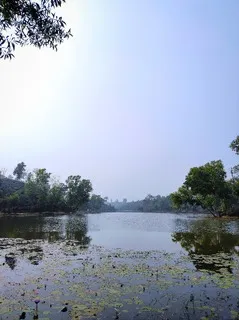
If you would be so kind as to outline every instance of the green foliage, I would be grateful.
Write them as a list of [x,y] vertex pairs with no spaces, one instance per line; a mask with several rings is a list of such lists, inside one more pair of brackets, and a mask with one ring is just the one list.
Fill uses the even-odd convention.
[[0,208],[4,208],[5,210],[9,212],[16,211],[16,207],[17,208],[19,203],[20,197],[18,193],[14,193],[1,199],[0,200]]
[[203,196],[210,194],[218,195],[219,196],[224,194],[225,190],[225,183],[226,173],[223,165],[221,160],[213,161],[208,163],[203,166],[191,168],[185,180],[184,184],[187,189],[191,190],[192,194],[200,194]]
[[105,204],[105,200],[99,195],[97,195],[93,194],[90,199],[88,205],[89,210],[92,211],[99,212],[104,205]]
[[239,177],[239,164],[235,166],[234,166],[231,171],[233,177],[236,176],[234,177]]
[[235,196],[239,199],[239,178],[231,180],[231,184],[232,190]]
[[235,139],[231,142],[230,147],[232,150],[233,151],[238,155],[239,155],[239,135],[235,138],[237,139]]
[[6,178],[7,169],[5,168],[1,168],[0,171],[0,178]]
[[66,199],[67,207],[71,209],[71,211],[77,211],[83,204],[89,200],[89,195],[92,190],[92,185],[90,181],[85,179],[81,180],[81,176],[77,175],[78,176],[69,176],[67,180],[66,181],[66,186],[67,190],[66,195]]
[[66,203],[65,198],[66,186],[62,183],[55,183],[49,190],[47,202],[49,207],[49,211],[53,212],[56,211],[65,211],[66,209]]
[[216,216],[217,215],[221,216],[227,214],[231,210],[232,204],[232,189],[230,183],[226,179],[226,173],[223,165],[221,160],[220,160],[207,163],[203,166],[191,168],[188,174],[182,187],[179,188],[178,191],[172,194],[171,198],[175,207],[178,208],[187,203],[193,205],[201,206],[202,208],[207,210]]
[[43,211],[47,209],[47,204],[48,194],[50,190],[50,186],[49,181],[51,174],[47,173],[46,169],[35,169],[34,172],[28,175],[27,180],[25,186],[25,193],[28,197],[30,199],[31,207],[31,211],[33,211],[33,209],[37,211]]
[[171,203],[169,197],[159,196],[161,195],[153,196],[149,194],[145,198],[142,202],[140,207],[141,211],[146,212],[167,212],[171,211]]
[[[48,173],[45,168],[40,169],[36,169],[31,173],[28,174],[25,183],[21,181],[9,179],[4,177],[0,179],[0,211],[7,212],[57,212],[62,211],[67,212],[71,211],[72,212],[76,211],[85,205],[85,209],[88,209],[87,205],[90,197],[90,193],[92,190],[92,186],[90,180],[83,179],[79,176],[71,176],[67,179],[66,184],[56,181],[52,182],[51,173]],[[18,179],[20,179],[25,171],[25,165],[22,161],[21,165],[19,163],[14,171]]]
[[107,198],[103,198],[99,195],[92,194],[89,200],[83,208],[89,212],[95,212],[93,213],[100,212],[114,212],[115,210],[115,208],[107,202]]
[[66,30],[66,24],[61,17],[56,16],[54,9],[62,4],[66,0],[41,0],[37,1],[27,0],[0,0],[0,58],[10,58],[14,57],[13,53],[16,45],[24,46],[25,45],[32,45],[39,48],[44,47],[49,47],[57,51],[57,45],[62,43],[63,41],[71,36],[71,30]]
[[[236,165],[231,171],[232,177],[231,181],[226,179],[226,173],[222,161],[218,160],[207,163],[203,166],[191,168],[187,176],[183,185],[178,190],[178,191],[171,194],[172,201],[175,208],[181,208],[184,204],[197,205],[207,210],[215,216],[219,216],[237,214],[239,213],[239,178],[236,176],[239,172],[239,165]],[[239,136],[235,140],[234,139],[229,147],[239,155]]]
[[18,163],[16,167],[13,172],[13,175],[17,178],[15,179],[19,180],[23,179],[26,175],[26,166],[24,162],[20,162],[22,163]]
[[112,205],[117,211],[129,211],[150,212],[169,212],[173,211],[171,201],[169,196],[164,196],[156,195],[158,196],[153,196],[149,194],[144,198],[146,199],[135,201],[129,202],[125,200],[124,198],[122,202],[117,201],[113,202]]
[[8,196],[13,193],[23,189],[24,185],[25,184],[21,181],[18,181],[7,178],[3,177],[5,178],[0,178],[0,197]]
[[[232,150],[233,151],[238,155],[239,155],[239,136],[237,136],[236,139],[231,142],[230,147]],[[235,165],[231,170],[231,174],[233,178],[235,177],[239,178],[239,164]]]
[[192,201],[192,194],[191,190],[190,190],[184,185],[180,187],[177,192],[172,193],[170,197],[171,197],[172,203],[174,208],[178,209],[182,207],[182,206],[186,204],[193,205],[194,203],[194,201]]

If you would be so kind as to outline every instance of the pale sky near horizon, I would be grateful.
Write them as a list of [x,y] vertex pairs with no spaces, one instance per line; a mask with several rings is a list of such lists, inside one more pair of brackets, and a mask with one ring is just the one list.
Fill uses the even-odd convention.
[[75,36],[64,43],[56,54],[51,49],[21,48],[16,50],[14,61],[0,61],[0,147],[0,168],[7,167],[9,175],[17,163],[24,160],[29,169],[44,167],[64,180],[69,174],[78,174],[92,181],[95,193],[114,199],[141,199],[149,193],[165,195],[176,190],[183,182],[190,167],[201,165],[209,161],[222,159],[227,170],[236,163],[237,159],[228,146],[239,133],[239,2],[235,0],[228,1],[216,0],[126,0],[67,0],[60,12]]

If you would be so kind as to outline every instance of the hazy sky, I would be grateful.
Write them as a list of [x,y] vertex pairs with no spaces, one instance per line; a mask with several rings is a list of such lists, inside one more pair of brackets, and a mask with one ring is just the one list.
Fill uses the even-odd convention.
[[145,197],[148,193],[166,195],[181,185],[190,167],[201,165],[212,160],[222,159],[227,169],[236,163],[236,158],[227,146],[239,133],[239,0],[190,0],[186,1],[176,0],[68,0],[61,10],[61,14],[73,31],[74,37],[64,43],[56,53],[48,49],[23,48],[16,51],[16,58],[12,61],[0,61],[0,120],[0,167],[7,167],[10,173],[18,161],[24,161],[30,169],[44,167],[64,179],[71,174],[78,174],[92,180],[95,193],[114,199],[136,199]]

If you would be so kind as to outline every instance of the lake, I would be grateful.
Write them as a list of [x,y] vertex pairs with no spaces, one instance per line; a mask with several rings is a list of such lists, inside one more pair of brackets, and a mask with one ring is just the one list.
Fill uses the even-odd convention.
[[0,279],[2,285],[0,289],[0,319],[152,319],[239,319],[239,220],[217,219],[198,214],[134,213],[122,212],[81,215],[49,215],[4,217],[0,217]]

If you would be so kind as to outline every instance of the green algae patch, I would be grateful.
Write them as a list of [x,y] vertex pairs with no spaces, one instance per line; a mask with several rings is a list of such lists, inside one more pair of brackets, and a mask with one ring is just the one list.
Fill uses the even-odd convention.
[[[201,269],[192,266],[190,258],[184,254],[179,255],[156,251],[140,251],[106,250],[100,247],[83,248],[75,242],[62,242],[51,244],[39,241],[33,243],[18,240],[15,246],[7,243],[2,252],[2,260],[7,253],[11,252],[17,257],[16,274],[13,278],[14,271],[9,269],[7,265],[0,265],[0,272],[7,275],[3,280],[3,284],[0,290],[0,313],[2,317],[18,318],[23,311],[33,318],[37,306],[38,319],[87,319],[133,317],[138,314],[144,316],[151,317],[155,316],[159,319],[173,318],[178,311],[184,316],[196,319],[215,319],[225,312],[226,306],[229,306],[225,318],[237,319],[236,311],[228,311],[233,308],[237,311],[237,298],[239,266],[237,256],[230,257],[226,254],[220,254],[212,256],[193,256],[193,261],[200,262]],[[39,265],[32,265],[27,257],[29,253],[34,248],[34,254],[40,254]],[[225,311],[220,311],[221,305]],[[209,266],[217,268],[205,268]],[[39,300],[39,304],[34,302]]]

